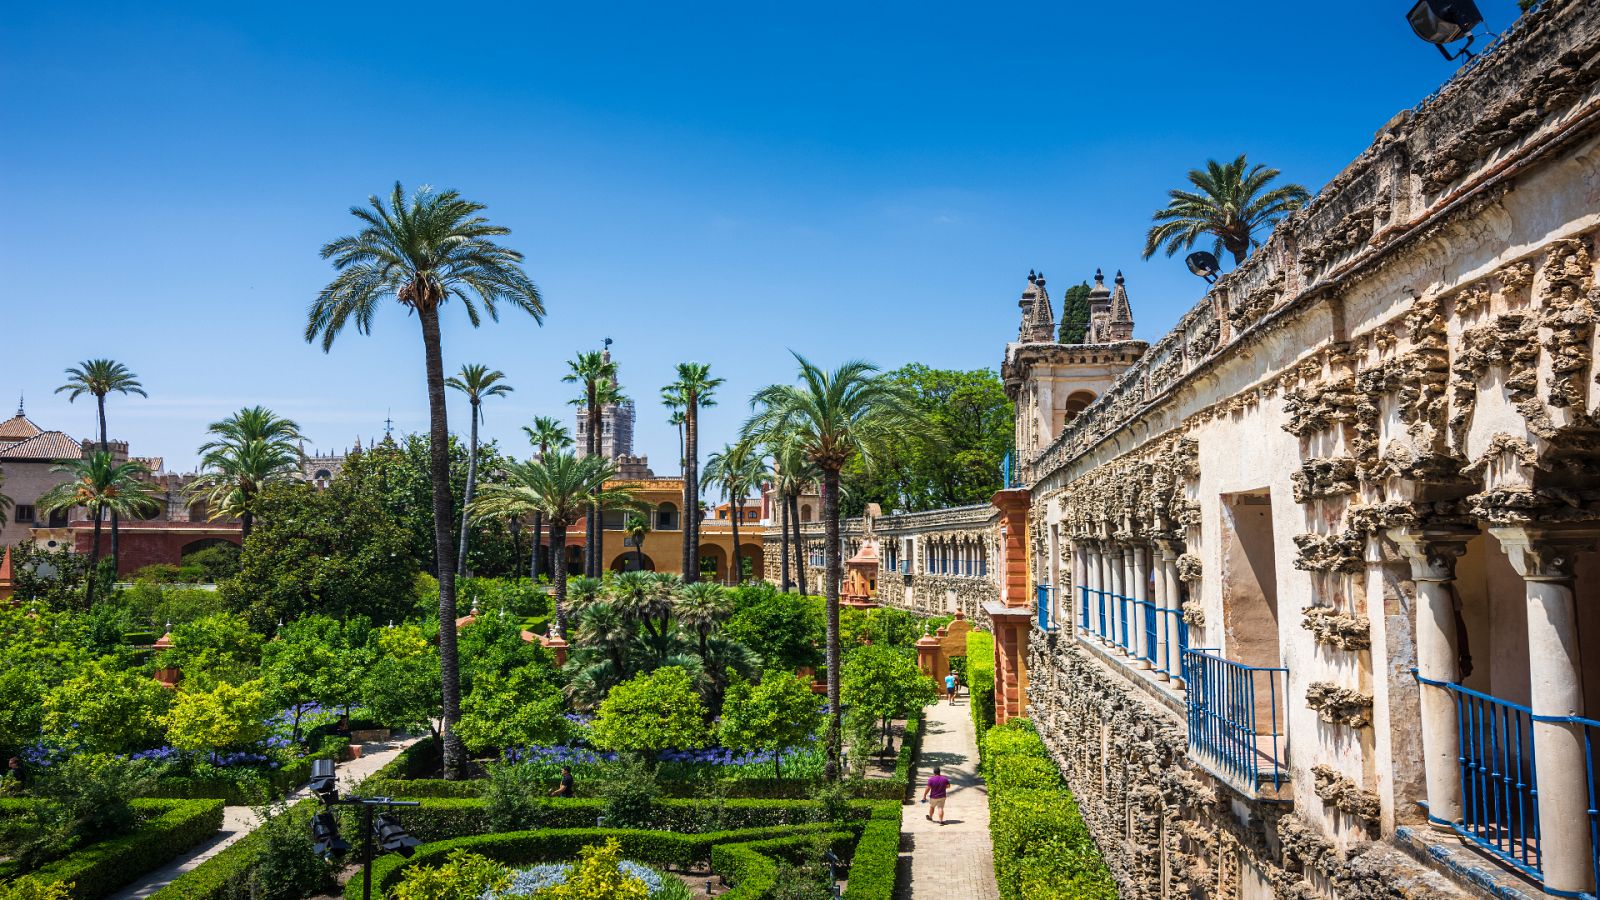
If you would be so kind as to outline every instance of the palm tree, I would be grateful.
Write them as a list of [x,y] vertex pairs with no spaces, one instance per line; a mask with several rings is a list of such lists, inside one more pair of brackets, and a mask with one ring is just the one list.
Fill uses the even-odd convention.
[[1299,184],[1287,184],[1266,191],[1266,186],[1280,175],[1280,171],[1260,164],[1248,167],[1245,154],[1225,165],[1209,159],[1205,170],[1191,170],[1187,177],[1198,191],[1175,189],[1169,192],[1169,204],[1151,217],[1156,223],[1148,232],[1143,258],[1148,259],[1164,247],[1167,257],[1191,248],[1202,235],[1213,236],[1213,253],[1220,254],[1225,249],[1232,254],[1235,265],[1241,264],[1250,251],[1260,243],[1255,236],[1260,229],[1269,228],[1286,215],[1302,207],[1310,199],[1307,190]]
[[780,541],[783,553],[782,590],[790,590],[789,565],[791,548],[800,592],[806,594],[805,560],[799,524],[799,496],[819,479],[820,471],[807,458],[803,447],[791,440],[779,440],[769,445],[773,461],[771,477],[783,511],[780,523]]
[[[66,383],[56,389],[55,393],[68,392],[69,403],[84,394],[90,394],[96,399],[99,428],[100,451],[109,452],[105,399],[110,392],[148,396],[134,373],[124,365],[111,359],[89,359],[65,370],[69,378]],[[119,516],[113,511],[111,515],[111,555],[114,571],[119,559]]]
[[739,519],[743,509],[742,501],[748,496],[751,490],[760,486],[768,471],[753,441],[741,440],[713,453],[707,460],[706,481],[720,484],[724,497],[729,501],[733,551],[732,557],[736,583],[743,584],[742,558],[739,541]]
[[838,778],[842,721],[839,691],[839,594],[841,571],[839,519],[840,471],[855,457],[871,468],[894,437],[917,428],[914,400],[899,384],[877,375],[877,367],[862,361],[849,361],[828,373],[795,353],[800,369],[799,385],[773,385],[759,391],[752,400],[755,412],[744,428],[745,434],[763,442],[793,441],[822,473],[825,536],[825,590],[827,614],[826,658],[829,706],[826,775],[831,779]]
[[628,517],[625,523],[624,530],[634,545],[636,570],[644,571],[644,559],[642,551],[642,544],[645,537],[651,530],[648,518],[641,514],[633,514]]
[[43,512],[66,511],[80,506],[86,509],[94,524],[89,577],[86,591],[88,604],[93,605],[101,547],[101,520],[107,512],[116,515],[143,515],[159,509],[159,503],[152,495],[152,489],[143,479],[151,470],[139,461],[116,462],[109,451],[95,450],[81,459],[61,461],[52,471],[70,476],[68,480],[54,486],[36,501],[38,508]]
[[553,451],[537,461],[506,463],[504,482],[486,485],[474,502],[471,511],[474,520],[525,516],[537,511],[542,511],[549,521],[554,561],[556,631],[564,636],[567,629],[567,564],[564,550],[567,528],[593,505],[621,506],[633,502],[632,492],[626,488],[607,484],[617,472],[610,461],[598,455],[579,457],[566,451]]
[[[567,429],[554,417],[541,416],[535,418],[532,426],[522,426],[529,441],[536,449],[539,459],[553,450],[564,449],[572,445],[572,439]],[[543,541],[543,513],[535,510],[534,519],[533,556],[531,577],[536,580],[540,574],[546,571]]]
[[710,377],[708,363],[684,362],[676,366],[677,380],[662,389],[662,401],[670,408],[682,411],[684,440],[682,458],[684,523],[683,531],[682,567],[684,580],[689,583],[697,581],[699,573],[699,531],[701,515],[698,475],[698,415],[700,409],[715,405],[714,392],[724,379]]
[[513,388],[503,383],[504,373],[478,364],[464,364],[459,374],[446,380],[446,386],[465,393],[470,403],[470,431],[468,468],[460,527],[457,574],[462,577],[466,576],[469,539],[467,506],[471,503],[474,495],[478,456],[478,442],[479,426],[482,419],[482,401],[488,397],[504,396],[512,392]]
[[302,435],[296,422],[278,416],[265,406],[245,407],[225,419],[209,424],[207,431],[213,438],[200,446],[202,475],[187,488],[189,495],[204,499],[211,518],[235,517],[241,521],[241,540],[248,540],[253,528],[256,500],[262,488],[273,482],[291,480],[301,473],[302,456],[297,444]]
[[673,608],[671,601],[674,586],[657,577],[656,573],[637,571],[620,573],[610,582],[608,593],[612,605],[631,621],[643,624],[651,639],[658,640],[667,633]]
[[700,656],[705,657],[708,647],[707,643],[713,627],[727,620],[734,612],[734,603],[732,595],[726,588],[713,582],[699,582],[684,585],[677,591],[673,599],[673,610],[680,625],[697,635]]
[[[585,431],[585,454],[592,455],[600,453],[602,414],[606,402],[614,402],[621,397],[616,384],[617,366],[606,351],[579,352],[576,358],[568,362],[569,371],[562,381],[583,384],[583,394],[570,402],[587,410],[587,423]],[[600,577],[600,558],[603,546],[600,506],[594,505],[586,515],[585,544],[585,576]]]
[[479,215],[485,206],[462,198],[457,191],[422,188],[408,199],[397,181],[387,202],[371,195],[368,207],[354,206],[350,211],[362,224],[360,232],[332,240],[322,248],[321,257],[331,260],[338,274],[320,293],[310,308],[304,337],[309,342],[319,338],[326,353],[345,325],[353,321],[358,332],[368,333],[380,302],[391,297],[416,316],[422,332],[430,421],[430,468],[441,623],[439,642],[442,690],[442,735],[446,778],[460,778],[466,750],[453,730],[460,713],[460,682],[455,630],[449,625],[456,619],[456,568],[448,446],[449,437],[441,343],[440,309],[452,299],[460,300],[473,327],[480,325],[479,304],[492,320],[498,320],[498,304],[508,303],[542,323],[545,308],[537,288],[521,266],[523,255],[492,240],[510,232]]

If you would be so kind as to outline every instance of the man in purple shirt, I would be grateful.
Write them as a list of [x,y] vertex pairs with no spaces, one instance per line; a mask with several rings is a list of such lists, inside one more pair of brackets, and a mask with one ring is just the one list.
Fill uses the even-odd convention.
[[941,767],[933,767],[932,776],[927,780],[922,798],[923,802],[930,804],[930,809],[925,817],[930,821],[934,821],[933,816],[934,811],[938,813],[938,824],[943,825],[945,817],[945,806],[947,794],[950,784],[950,780],[941,774]]

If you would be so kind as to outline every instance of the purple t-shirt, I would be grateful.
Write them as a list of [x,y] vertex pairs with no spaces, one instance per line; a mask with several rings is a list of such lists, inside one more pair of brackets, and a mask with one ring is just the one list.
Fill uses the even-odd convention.
[[948,778],[942,775],[934,775],[928,779],[927,784],[930,799],[944,799],[950,782]]

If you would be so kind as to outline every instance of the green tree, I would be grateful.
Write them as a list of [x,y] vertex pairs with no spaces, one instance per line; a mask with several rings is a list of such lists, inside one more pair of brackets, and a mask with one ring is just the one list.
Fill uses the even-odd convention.
[[93,605],[101,552],[101,523],[105,516],[143,515],[159,510],[160,505],[152,495],[152,489],[142,479],[151,472],[144,463],[137,461],[116,462],[109,450],[92,451],[81,459],[64,461],[53,468],[53,472],[68,475],[68,480],[54,486],[38,498],[36,505],[43,512],[66,511],[82,506],[95,524],[89,565],[92,575],[87,582],[86,603]]
[[732,534],[732,558],[735,583],[742,584],[744,580],[743,559],[740,549],[739,532],[739,521],[743,511],[743,501],[755,490],[759,489],[767,474],[767,468],[754,440],[742,440],[726,446],[708,456],[705,481],[720,485],[723,497],[729,502]]
[[416,728],[427,726],[437,739],[441,736],[433,724],[439,712],[441,694],[439,656],[428,631],[415,624],[403,624],[378,630],[376,659],[362,684],[361,695],[364,704],[373,718],[384,725],[397,728]]
[[[55,393],[68,392],[69,403],[86,393],[95,398],[99,425],[99,447],[101,452],[109,453],[109,446],[105,402],[107,395],[114,392],[126,395],[135,394],[147,398],[147,394],[134,373],[124,365],[111,359],[100,358],[87,360],[66,370],[68,381],[56,389]],[[119,521],[121,510],[111,508],[112,556],[114,571],[119,557]],[[99,522],[96,518],[96,542],[99,536]]]
[[912,654],[899,648],[873,644],[854,648],[845,661],[842,700],[846,705],[870,715],[879,722],[879,735],[887,737],[892,719],[906,716],[936,700],[936,691],[930,678],[920,672]]
[[774,753],[774,774],[781,779],[781,758],[784,752],[805,746],[812,738],[820,719],[817,701],[808,682],[785,670],[768,670],[755,685],[736,675],[730,676],[718,732],[719,743],[731,749],[768,751]]
[[1070,287],[1064,293],[1062,319],[1059,327],[1058,336],[1059,342],[1065,344],[1080,344],[1084,342],[1090,322],[1090,312],[1088,300],[1090,287],[1086,281]]
[[378,622],[404,618],[411,608],[410,594],[417,570],[404,526],[393,518],[361,479],[342,472],[325,490],[302,483],[269,485],[255,501],[262,521],[243,546],[238,575],[223,581],[219,589],[228,606],[246,616],[253,627],[267,632],[277,623],[317,612],[341,618],[363,615]]
[[704,704],[683,667],[667,666],[624,682],[613,688],[601,704],[592,725],[592,742],[603,749],[641,754],[649,762],[660,750],[700,748],[708,743]]
[[78,743],[91,752],[127,753],[157,745],[162,735],[161,719],[172,701],[171,692],[144,674],[96,662],[44,695],[41,725],[43,732],[66,742]]
[[[473,327],[479,325],[479,304],[491,319],[498,320],[498,304],[509,303],[541,323],[545,311],[538,289],[522,268],[523,255],[492,240],[510,232],[479,215],[485,206],[465,199],[456,192],[424,188],[407,199],[398,181],[386,205],[376,194],[368,199],[370,208],[354,207],[350,211],[363,225],[357,234],[334,239],[322,248],[322,258],[331,260],[339,275],[321,291],[311,308],[305,338],[309,342],[320,338],[325,352],[352,318],[358,331],[367,333],[380,303],[391,297],[417,316],[422,332],[429,411],[430,473],[439,592],[439,621],[450,623],[457,617],[455,598],[456,549],[452,541],[452,499],[449,489],[448,427],[441,343],[440,310],[450,299],[460,300]],[[442,695],[442,730],[446,778],[461,778],[465,752],[451,731],[460,715],[459,667],[453,630],[442,628],[439,643]]]
[[840,554],[840,472],[858,458],[870,469],[892,448],[894,438],[924,427],[908,391],[901,384],[880,376],[875,366],[861,361],[846,362],[832,372],[824,371],[795,353],[800,369],[800,385],[773,385],[758,392],[752,401],[756,411],[745,427],[745,434],[763,442],[792,441],[804,448],[805,455],[822,473],[827,631],[826,653],[830,715],[826,741],[827,751],[826,775],[831,781],[839,776],[842,722],[840,692],[839,594],[842,565]]
[[252,631],[243,617],[225,613],[205,616],[175,627],[171,632],[173,646],[159,655],[157,662],[159,666],[179,669],[183,674],[186,687],[204,690],[219,683],[238,684],[255,677],[260,663],[263,639],[261,634]]
[[257,510],[257,499],[266,485],[294,480],[300,476],[302,457],[297,444],[302,438],[298,425],[260,405],[244,408],[224,419],[210,424],[207,431],[212,437],[199,448],[201,456],[201,475],[188,488],[189,493],[204,500],[212,518],[237,517],[241,524],[241,540],[247,541],[251,535]]
[[780,524],[783,555],[782,590],[790,590],[789,563],[792,554],[798,590],[802,594],[807,594],[806,573],[806,560],[800,527],[799,497],[819,483],[821,472],[808,457],[804,445],[783,435],[774,435],[768,442],[769,451],[773,459],[773,482],[784,509]]
[[1260,164],[1249,166],[1244,153],[1231,162],[1224,164],[1209,159],[1204,170],[1190,170],[1187,178],[1196,190],[1171,189],[1168,206],[1154,214],[1142,256],[1147,259],[1164,248],[1166,257],[1191,248],[1203,235],[1213,238],[1213,252],[1219,256],[1225,248],[1232,256],[1235,265],[1242,263],[1251,250],[1260,245],[1256,232],[1270,228],[1287,215],[1305,205],[1310,195],[1301,184],[1285,184],[1268,190],[1268,185],[1282,173]]
[[644,561],[642,549],[643,542],[647,534],[652,530],[647,515],[635,513],[627,517],[624,524],[624,530],[634,547],[635,557],[635,571],[644,571]]
[[509,395],[514,389],[503,383],[504,373],[478,364],[464,364],[459,374],[446,380],[446,385],[463,393],[468,399],[470,407],[470,433],[467,476],[459,531],[458,576],[465,577],[467,570],[467,557],[469,533],[467,511],[472,502],[477,475],[479,426],[483,419],[482,401],[490,397]]
[[793,671],[802,667],[815,667],[824,662],[820,648],[825,641],[826,621],[825,601],[817,597],[778,592],[765,585],[751,585],[740,590],[750,598],[740,601],[725,627],[728,636],[747,645],[762,657],[764,667]]
[[694,634],[698,642],[698,651],[703,660],[707,656],[709,640],[712,630],[728,620],[734,610],[734,601],[730,592],[720,584],[696,582],[684,585],[676,591],[672,599],[672,608],[680,625]]
[[290,622],[279,628],[273,640],[263,644],[260,672],[273,707],[287,712],[291,718],[292,740],[298,744],[301,736],[301,722],[304,715],[315,706],[339,706],[351,699],[353,671],[348,667],[353,661],[345,641],[344,628],[338,620],[322,615],[311,615]]
[[[567,429],[555,417],[535,417],[532,426],[524,426],[523,430],[536,451],[536,459],[543,459],[546,454],[572,446],[572,438]],[[540,575],[549,573],[548,555],[543,538],[543,511],[535,509],[533,520],[534,524],[533,555],[531,566],[531,577],[537,579]]]
[[47,608],[62,610],[75,607],[87,593],[85,586],[92,574],[89,557],[66,547],[51,549],[26,541],[11,548],[15,583],[14,603],[32,605],[41,604]]
[[510,674],[484,673],[476,678],[464,701],[462,718],[458,726],[462,740],[473,752],[560,743],[569,737],[563,696],[560,686],[548,675],[530,667],[513,670]]
[[37,740],[42,731],[44,684],[39,675],[25,667],[11,666],[0,670],[0,752],[8,758],[19,753],[28,745]]
[[699,538],[701,521],[698,442],[699,410],[716,405],[715,390],[724,383],[724,379],[711,377],[709,363],[683,362],[676,366],[677,379],[662,388],[662,402],[670,409],[682,412],[684,441],[682,454],[683,484],[683,535],[682,568],[684,580],[692,584],[700,574]]
[[208,691],[181,691],[164,717],[167,741],[173,748],[188,752],[245,748],[259,743],[270,734],[266,721],[274,712],[267,689],[260,680],[252,680],[236,685],[220,682]]

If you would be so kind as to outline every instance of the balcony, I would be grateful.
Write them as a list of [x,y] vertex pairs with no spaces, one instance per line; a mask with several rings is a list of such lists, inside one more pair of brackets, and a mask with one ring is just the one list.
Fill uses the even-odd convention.
[[[1144,660],[1155,671],[1170,678],[1183,680],[1183,654],[1189,650],[1188,628],[1180,609],[1160,607],[1153,602],[1079,586],[1078,630],[1082,635],[1097,637],[1104,643],[1120,649],[1130,657]],[[1143,631],[1142,648],[1134,641],[1135,629]]]
[[1184,680],[1188,687],[1186,698],[1189,750],[1191,757],[1250,796],[1273,800],[1288,782],[1286,718],[1279,706],[1285,699],[1287,668],[1250,666],[1228,660],[1209,647],[1183,651]]
[[1038,584],[1036,588],[1037,623],[1040,630],[1049,633],[1054,633],[1057,629],[1052,612],[1053,602],[1056,598],[1058,589],[1048,584]]

